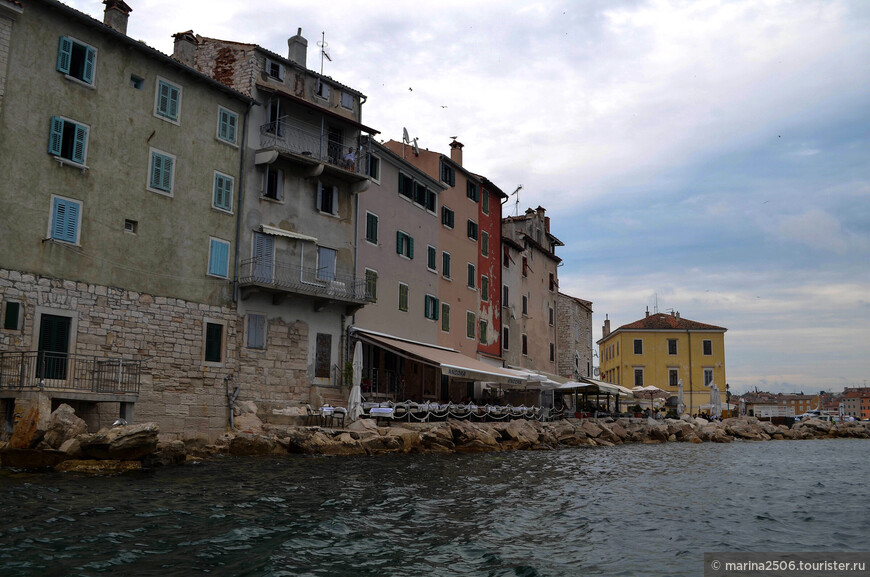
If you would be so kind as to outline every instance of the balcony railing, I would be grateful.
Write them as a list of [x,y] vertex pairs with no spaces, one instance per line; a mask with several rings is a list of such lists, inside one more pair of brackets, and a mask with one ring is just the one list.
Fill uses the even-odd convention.
[[296,293],[338,301],[362,304],[372,299],[367,293],[365,280],[359,280],[353,277],[335,274],[331,271],[282,263],[274,263],[268,259],[254,258],[241,261],[239,280],[241,286],[259,285]]
[[265,124],[260,127],[260,147],[265,148],[274,148],[335,166],[362,176],[367,175],[368,149],[361,147],[357,138],[336,140],[330,137],[328,132],[314,130],[310,127],[294,121],[291,117],[284,117],[276,121]]
[[32,391],[36,390],[59,391],[57,390],[112,395],[138,395],[141,375],[141,361],[128,359],[95,357],[52,352],[34,352],[0,352],[0,390]]

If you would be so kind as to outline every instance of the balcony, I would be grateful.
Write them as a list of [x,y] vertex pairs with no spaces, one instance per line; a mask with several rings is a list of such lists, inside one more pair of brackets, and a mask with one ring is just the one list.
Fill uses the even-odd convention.
[[273,150],[299,163],[312,166],[323,164],[335,173],[355,181],[367,178],[368,150],[361,147],[358,138],[346,139],[323,130],[316,130],[288,116],[260,126],[260,151],[268,149]]
[[0,397],[15,397],[22,393],[33,392],[44,392],[55,398],[104,402],[135,402],[139,395],[141,371],[141,362],[137,360],[86,356],[52,352],[32,352],[0,352]]
[[[258,287],[274,294],[273,301],[277,303],[288,293],[313,296],[320,305],[331,302],[362,306],[371,299],[366,289],[366,281],[354,277],[335,274],[330,271],[319,270],[313,267],[306,267],[284,263],[272,263],[269,259],[253,258],[240,262],[239,286],[244,287]],[[247,298],[243,292],[242,299]]]

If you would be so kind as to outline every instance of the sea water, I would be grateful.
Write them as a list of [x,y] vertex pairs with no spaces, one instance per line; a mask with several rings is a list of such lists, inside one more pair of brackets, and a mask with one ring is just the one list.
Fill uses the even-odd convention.
[[868,440],[836,440],[640,445],[465,455],[395,455],[371,457],[328,457],[218,458],[195,464],[107,477],[0,470],[0,574],[4,576],[88,576],[101,574],[172,577],[204,574],[224,576],[302,576],[477,575],[486,576],[603,575],[702,575],[704,551],[866,551],[870,525],[870,465]]

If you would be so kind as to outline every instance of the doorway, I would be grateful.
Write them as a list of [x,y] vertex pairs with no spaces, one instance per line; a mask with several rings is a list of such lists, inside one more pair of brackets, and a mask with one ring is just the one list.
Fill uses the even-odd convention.
[[38,348],[37,371],[37,379],[56,380],[65,380],[67,376],[67,359],[69,351],[70,331],[72,318],[58,315],[41,314]]

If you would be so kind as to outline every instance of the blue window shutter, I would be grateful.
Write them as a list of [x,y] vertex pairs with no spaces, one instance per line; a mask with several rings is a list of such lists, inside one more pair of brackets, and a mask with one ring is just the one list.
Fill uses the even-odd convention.
[[164,82],[160,80],[159,87],[159,92],[158,111],[164,115],[168,115],[169,107],[169,86]]
[[161,177],[162,169],[162,156],[156,153],[152,153],[152,160],[150,184],[151,188],[160,188]]
[[83,165],[85,161],[85,149],[88,131],[87,127],[80,125],[75,125],[74,145],[72,155],[72,160]]
[[172,86],[169,90],[169,116],[173,119],[177,119],[178,115],[179,91],[177,87]]
[[95,58],[96,54],[94,50],[90,47],[86,47],[86,53],[85,62],[82,80],[89,84],[93,83],[94,70],[95,64]]
[[172,179],[173,161],[171,158],[164,156],[163,159],[163,168],[161,185],[162,189],[168,192],[171,192],[172,184]]
[[59,47],[57,61],[57,70],[65,74],[69,74],[70,66],[71,62],[72,42],[69,38],[61,36],[59,42]]
[[228,243],[212,239],[210,244],[209,273],[216,276],[228,277],[228,265],[229,247]]
[[223,110],[219,110],[219,129],[218,133],[219,137],[224,140],[228,140],[228,135],[229,129],[228,125],[229,121],[229,115],[227,111]]
[[64,120],[54,116],[51,116],[51,122],[50,135],[48,153],[57,156],[61,155],[62,145],[62,140],[64,124]]
[[77,239],[77,233],[79,206],[78,203],[58,198],[54,198],[52,231],[51,236],[54,239],[66,242],[75,243]]
[[225,210],[229,210],[231,209],[233,182],[231,178],[218,174],[215,175],[214,192],[214,205]]

